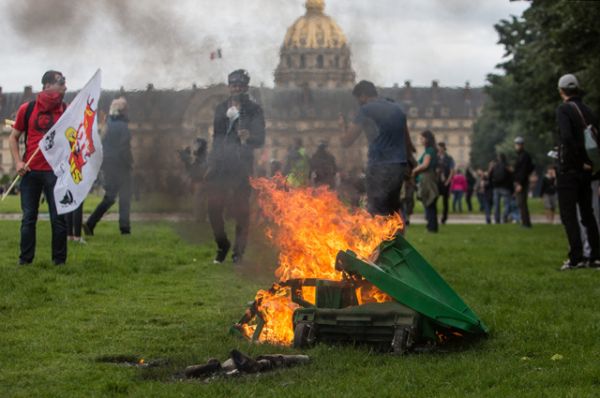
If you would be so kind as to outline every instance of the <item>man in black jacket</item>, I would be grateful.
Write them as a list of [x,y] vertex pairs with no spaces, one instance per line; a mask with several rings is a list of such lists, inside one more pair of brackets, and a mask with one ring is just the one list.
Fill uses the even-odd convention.
[[531,223],[527,200],[529,192],[529,175],[533,172],[534,168],[533,162],[530,155],[524,148],[524,139],[521,137],[516,137],[514,141],[517,158],[514,167],[514,189],[516,198],[520,213],[522,226],[527,228],[531,228]]
[[[512,194],[513,182],[513,176],[507,165],[507,162],[505,154],[499,153],[495,162],[491,163],[488,171],[489,179],[492,185],[493,198],[494,220],[496,224],[507,223],[510,210],[510,203]],[[500,213],[501,203],[503,201],[503,206],[502,219]]]
[[[600,241],[598,229],[595,221],[591,201],[591,180],[592,166],[585,149],[584,132],[586,125],[591,124],[597,128],[598,120],[589,108],[582,102],[579,82],[573,74],[567,74],[560,78],[558,84],[559,93],[563,101],[556,111],[557,124],[559,132],[558,143],[558,164],[557,187],[561,220],[565,228],[569,243],[569,257],[562,266],[560,270],[569,270],[588,266],[600,267]],[[581,222],[586,230],[590,246],[590,258],[586,260],[583,256],[583,249],[577,214],[578,206],[581,217]]]
[[443,207],[442,212],[441,223],[445,224],[448,217],[448,205],[450,194],[450,187],[451,181],[455,173],[455,160],[448,154],[445,142],[438,142],[438,159],[437,163],[438,171],[438,186],[439,192],[442,197],[442,201]]
[[112,101],[106,127],[106,134],[102,141],[103,151],[103,158],[102,169],[104,181],[105,196],[87,220],[82,226],[86,235],[93,236],[95,227],[103,216],[116,201],[116,197],[119,196],[119,227],[122,235],[131,234],[130,219],[131,187],[131,172],[133,161],[131,150],[131,134],[128,127],[127,110],[127,101],[122,96]]
[[249,97],[248,92],[250,77],[246,70],[236,70],[227,77],[231,96],[216,107],[214,119],[213,144],[206,175],[206,181],[208,193],[208,208],[209,218],[217,246],[217,252],[214,262],[221,263],[225,260],[231,246],[225,231],[223,215],[225,205],[229,200],[236,221],[236,234],[232,257],[234,264],[241,261],[246,247],[249,224],[249,201],[251,190],[249,179],[253,171],[253,150],[263,145],[265,137],[265,122],[262,108]]

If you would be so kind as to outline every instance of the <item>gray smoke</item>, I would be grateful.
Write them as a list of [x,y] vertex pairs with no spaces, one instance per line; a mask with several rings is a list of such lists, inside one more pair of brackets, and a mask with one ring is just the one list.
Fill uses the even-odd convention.
[[44,48],[55,58],[72,59],[77,62],[76,54],[101,46],[114,46],[115,58],[101,61],[120,63],[127,69],[125,83],[140,85],[153,80],[167,81],[175,85],[184,79],[189,85],[193,76],[202,76],[206,62],[193,62],[200,56],[207,60],[210,52],[216,50],[217,42],[213,36],[205,35],[201,38],[196,38],[194,27],[186,22],[174,3],[160,0],[146,0],[142,1],[128,0],[80,0],[76,2],[68,0],[25,0],[11,3],[7,8],[8,19],[19,38],[29,45],[38,48]]

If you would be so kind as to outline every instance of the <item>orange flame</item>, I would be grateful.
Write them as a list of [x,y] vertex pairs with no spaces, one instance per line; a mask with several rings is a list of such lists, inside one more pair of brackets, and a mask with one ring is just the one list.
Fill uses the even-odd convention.
[[323,187],[319,188],[302,187],[298,188],[287,187],[283,178],[279,176],[272,179],[260,178],[251,180],[251,184],[258,192],[258,202],[265,217],[277,226],[267,234],[280,251],[278,268],[276,274],[280,281],[304,278],[315,278],[341,280],[341,273],[334,268],[337,251],[350,249],[360,257],[367,258],[382,241],[392,239],[395,233],[404,226],[402,220],[398,213],[388,217],[378,216],[373,217],[363,209],[351,209],[340,201],[335,193]]
[[[263,178],[251,179],[251,184],[258,193],[258,202],[266,219],[274,223],[274,227],[267,230],[267,237],[280,249],[279,266],[274,274],[281,281],[306,278],[342,280],[342,273],[335,269],[335,259],[338,251],[349,249],[362,258],[368,258],[383,240],[390,240],[403,226],[402,218],[397,214],[390,216],[372,216],[363,209],[351,209],[340,201],[335,193],[325,188],[298,187],[294,188],[287,186],[283,177],[279,175],[269,179]],[[257,312],[264,321],[264,325],[259,337],[259,341],[290,345],[293,340],[293,312],[299,306],[292,301],[290,289],[275,284],[269,291],[260,290],[256,295]],[[388,296],[373,286],[369,289],[362,289],[357,295],[360,303],[390,301]],[[302,293],[306,301],[315,303],[314,289],[302,288]],[[241,325],[245,336],[251,337],[256,329],[256,325]]]

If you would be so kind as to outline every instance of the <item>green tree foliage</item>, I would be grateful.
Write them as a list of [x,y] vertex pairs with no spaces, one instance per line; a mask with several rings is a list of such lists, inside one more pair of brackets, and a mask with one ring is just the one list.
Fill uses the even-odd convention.
[[481,167],[494,157],[497,150],[512,154],[512,140],[518,135],[525,137],[527,147],[538,165],[548,163],[549,159],[545,155],[555,144],[555,108],[560,102],[557,90],[557,82],[560,76],[566,73],[575,73],[586,93],[585,100],[597,114],[600,107],[600,2],[590,1],[544,0],[534,0],[522,16],[500,21],[495,27],[499,35],[499,44],[504,46],[507,61],[498,66],[505,74],[488,74],[489,85],[484,88],[489,98],[475,127],[471,157],[472,164]]

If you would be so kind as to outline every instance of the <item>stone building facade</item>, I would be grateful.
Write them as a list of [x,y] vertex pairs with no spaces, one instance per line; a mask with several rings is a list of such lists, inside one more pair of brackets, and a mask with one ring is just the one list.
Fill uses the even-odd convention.
[[[256,155],[257,162],[267,166],[271,159],[284,160],[288,148],[297,137],[302,138],[308,153],[312,154],[323,139],[328,141],[341,169],[350,170],[363,168],[366,162],[367,142],[363,136],[348,149],[339,146],[338,114],[344,114],[350,119],[357,109],[357,104],[351,94],[356,77],[351,65],[350,48],[342,31],[332,19],[324,14],[324,0],[307,0],[306,14],[298,19],[288,30],[280,51],[280,60],[275,72],[275,88],[251,87],[250,95],[263,106],[266,120],[267,134],[265,146]],[[227,86],[223,84],[204,88],[193,88],[179,91],[154,89],[150,84],[146,91],[103,91],[99,107],[101,124],[110,102],[116,95],[125,95],[129,103],[129,113],[136,173],[152,187],[163,187],[183,176],[183,168],[176,153],[178,149],[191,144],[197,136],[211,140],[214,108],[229,96]],[[417,133],[426,129],[432,130],[438,141],[445,141],[451,154],[459,165],[466,165],[469,160],[473,124],[485,100],[482,88],[460,87],[442,87],[436,80],[428,87],[413,87],[408,80],[405,84],[378,88],[380,95],[398,102],[406,112],[413,142],[418,146]],[[31,88],[27,87],[22,93],[0,93],[0,120],[13,118],[18,105],[34,97]],[[15,173],[7,143],[8,129],[4,128],[0,136],[0,173]],[[74,93],[68,93],[67,102],[73,98]]]

